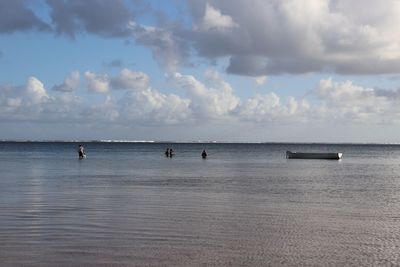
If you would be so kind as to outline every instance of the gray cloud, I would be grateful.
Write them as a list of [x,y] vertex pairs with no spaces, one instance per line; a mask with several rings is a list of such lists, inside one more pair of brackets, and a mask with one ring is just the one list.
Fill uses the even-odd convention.
[[[312,72],[333,72],[341,74],[358,74],[367,75],[400,73],[400,35],[397,28],[400,23],[400,2],[396,0],[386,0],[384,5],[378,1],[365,3],[360,0],[287,0],[238,0],[234,1],[222,0],[206,1],[188,0],[186,13],[182,15],[182,21],[162,13],[162,10],[152,10],[151,5],[145,5],[139,0],[129,2],[122,0],[109,1],[101,0],[45,0],[50,10],[51,27],[38,17],[28,6],[31,2],[20,0],[6,0],[0,2],[0,33],[27,30],[50,30],[73,37],[78,33],[84,32],[107,37],[117,37],[132,38],[137,44],[145,46],[151,50],[155,60],[168,71],[173,72],[192,60],[191,56],[195,54],[212,62],[228,58],[227,72],[240,75],[254,76],[307,73]],[[141,10],[147,16],[152,16],[157,24],[150,26],[141,24],[134,19],[141,17]],[[174,1],[178,6],[181,1]]]
[[[131,38],[139,44],[150,48],[156,61],[163,67],[170,71],[175,71],[185,62],[189,45],[173,31],[165,27],[169,23],[163,23],[163,27],[153,27],[141,25],[134,22],[135,12],[145,11],[147,15],[156,16],[159,21],[161,17],[160,12],[156,12],[139,1],[133,1],[132,6],[122,0],[109,1],[101,0],[45,0],[50,10],[51,27],[40,20],[28,7],[28,2],[21,0],[11,1],[6,1],[0,2],[0,32],[11,32],[25,30],[38,29],[42,30],[46,29],[73,38],[79,33],[88,33],[108,37]],[[122,67],[122,62],[115,61],[110,64],[116,67]],[[167,21],[166,17],[163,21]]]
[[26,5],[28,1],[20,0],[2,0],[0,3],[0,33],[11,33],[15,31],[25,31],[34,29],[42,31],[50,30],[50,26],[48,25],[35,15]]
[[390,90],[382,88],[374,88],[374,94],[378,97],[385,97],[389,99],[396,100],[400,99],[400,88],[394,90]]
[[152,50],[153,56],[160,64],[161,66],[165,68],[169,71],[176,71],[181,65],[185,63],[186,58],[188,57],[189,45],[186,40],[180,37],[177,33],[172,30],[156,27],[145,26],[132,22],[130,24],[130,28],[135,39],[137,43],[148,47]]
[[260,56],[230,56],[229,64],[227,68],[227,72],[234,74],[253,76],[260,76],[268,74],[271,75],[277,75],[285,73],[298,74],[307,73],[311,72],[329,70],[329,64],[322,63],[309,58],[293,58],[284,56],[280,57],[269,57],[271,58]]
[[193,42],[193,46],[201,56],[212,59],[226,57],[230,58],[229,65],[227,71],[231,73],[251,76],[288,73],[294,74],[312,72],[334,72],[342,74],[369,74],[400,73],[399,35],[398,30],[400,7],[400,3],[395,0],[385,1],[385,5],[374,3],[365,4],[358,0],[287,1],[273,0],[242,0],[234,1],[220,0],[212,1],[212,7],[220,13],[213,18],[224,17],[229,17],[236,26],[224,31],[213,28],[200,28],[195,25],[203,25],[205,20],[209,19],[206,10],[206,3],[194,0],[190,0],[189,5],[194,24],[194,28],[188,35]]
[[122,0],[109,1],[97,0],[87,0],[83,1],[77,0],[62,1],[56,0],[47,0],[48,5],[52,8],[51,17],[56,30],[59,34],[66,34],[72,37],[78,32],[85,31],[89,33],[97,34],[105,36],[116,36],[114,37],[128,36],[129,32],[126,27],[133,16]]
[[53,90],[61,92],[71,92],[75,90],[79,84],[80,79],[80,75],[78,71],[74,71],[68,76],[67,76],[62,84],[56,85],[52,87]]

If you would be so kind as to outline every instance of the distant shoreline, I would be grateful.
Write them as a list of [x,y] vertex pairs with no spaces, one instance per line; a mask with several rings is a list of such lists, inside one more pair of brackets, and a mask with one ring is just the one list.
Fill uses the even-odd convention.
[[116,143],[151,144],[255,144],[278,145],[378,145],[376,146],[388,145],[395,146],[400,145],[400,143],[387,143],[363,142],[365,143],[360,142],[356,143],[356,142],[301,142],[277,142],[273,141],[269,142],[257,142],[235,141],[173,141],[164,141],[142,140],[0,140],[0,143]]

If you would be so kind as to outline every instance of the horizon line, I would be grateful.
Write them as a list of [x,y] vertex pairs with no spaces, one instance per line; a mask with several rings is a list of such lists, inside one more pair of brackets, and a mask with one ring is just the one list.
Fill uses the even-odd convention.
[[9,139],[1,139],[0,142],[3,143],[9,142],[12,143],[72,143],[157,143],[194,143],[204,143],[213,144],[211,143],[220,144],[312,144],[319,144],[342,145],[400,145],[400,142],[339,142],[319,141],[315,142],[299,141],[241,141],[227,141],[205,140],[184,140],[180,141],[164,140],[110,140],[99,139],[83,140],[73,139],[69,140],[63,139],[45,139],[41,140],[19,139],[15,140]]

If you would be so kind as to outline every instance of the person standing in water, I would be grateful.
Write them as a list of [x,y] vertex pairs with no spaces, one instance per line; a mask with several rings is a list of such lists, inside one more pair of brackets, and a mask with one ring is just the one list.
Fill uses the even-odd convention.
[[79,159],[82,159],[86,157],[86,156],[83,145],[80,144],[78,150]]
[[204,149],[203,152],[202,151],[201,155],[204,160],[207,156],[207,153]]
[[165,156],[168,157],[172,158],[172,157],[174,154],[174,152],[172,148],[167,148],[165,152]]

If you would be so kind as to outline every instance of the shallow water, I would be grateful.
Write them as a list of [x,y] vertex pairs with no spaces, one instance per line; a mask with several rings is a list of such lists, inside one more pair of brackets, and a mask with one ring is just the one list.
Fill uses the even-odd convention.
[[[86,143],[87,159],[77,160],[77,143],[4,143],[0,144],[0,261],[2,266],[266,266],[310,266],[377,265],[388,266],[400,264],[400,146],[392,145],[225,144],[180,144]],[[310,160],[289,160],[285,158],[285,150],[300,151],[332,151],[345,153],[341,161]],[[173,147],[177,154],[171,159],[164,156],[165,147]],[[201,159],[200,154],[205,147],[210,155],[206,160]]]

